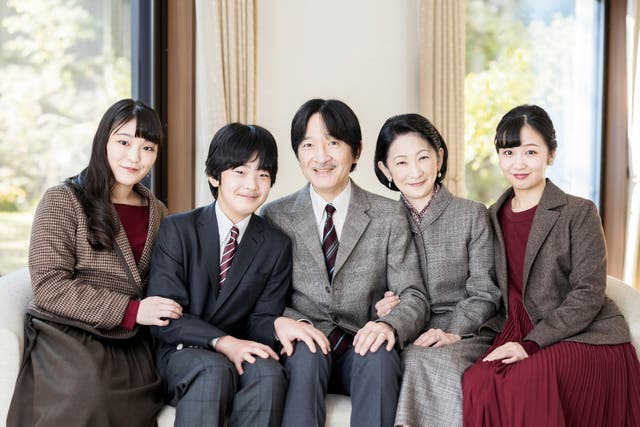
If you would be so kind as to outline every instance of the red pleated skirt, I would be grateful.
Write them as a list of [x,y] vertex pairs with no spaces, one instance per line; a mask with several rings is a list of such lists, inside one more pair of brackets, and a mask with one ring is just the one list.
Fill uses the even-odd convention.
[[[640,427],[640,365],[635,349],[630,343],[617,345],[592,345],[574,342],[562,341],[542,349],[525,359],[513,364],[504,364],[499,361],[483,363],[481,357],[464,375],[462,384],[463,392],[463,422],[465,426],[533,426],[537,427],[570,426],[582,427],[597,426],[609,427],[618,426]],[[521,341],[533,327],[524,308],[521,303],[510,306],[512,312],[503,330],[486,354],[504,343]]]

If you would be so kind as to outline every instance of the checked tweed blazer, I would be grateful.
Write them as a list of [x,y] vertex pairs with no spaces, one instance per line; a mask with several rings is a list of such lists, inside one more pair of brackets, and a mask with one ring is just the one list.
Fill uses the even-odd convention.
[[124,228],[120,225],[115,241],[115,250],[94,250],[88,242],[91,238],[87,223],[87,218],[79,201],[69,186],[63,184],[47,189],[37,208],[33,224],[29,253],[29,267],[34,295],[34,299],[27,311],[36,317],[78,327],[94,334],[114,338],[127,338],[136,334],[137,330],[127,330],[120,326],[130,299],[142,298],[146,287],[152,251],[161,220],[166,214],[166,207],[143,185],[136,185],[135,190],[146,198],[149,204],[149,223],[146,243],[139,264],[135,262]]
[[414,339],[423,325],[428,308],[416,249],[412,239],[404,209],[401,203],[363,190],[352,182],[351,194],[347,216],[340,238],[333,279],[329,282],[319,235],[311,203],[309,184],[297,192],[266,205],[262,212],[265,218],[291,238],[293,249],[293,262],[292,285],[284,315],[294,319],[307,319],[327,335],[337,326],[354,334],[370,320],[375,320],[372,308],[386,290],[393,290],[401,299],[400,304],[388,315],[380,319],[395,328],[400,345]]

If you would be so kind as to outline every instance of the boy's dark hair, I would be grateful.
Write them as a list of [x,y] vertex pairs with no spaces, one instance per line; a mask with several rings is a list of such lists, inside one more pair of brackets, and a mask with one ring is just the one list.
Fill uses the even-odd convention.
[[[245,125],[238,122],[226,125],[216,132],[211,141],[205,165],[206,175],[219,181],[223,171],[240,166],[256,158],[260,159],[258,169],[269,171],[272,186],[275,182],[278,167],[277,162],[277,146],[274,138],[268,130],[258,125]],[[217,200],[218,189],[209,183],[210,192]]]
[[[338,100],[311,99],[303,104],[294,115],[291,126],[291,144],[297,158],[299,145],[305,137],[307,125],[309,120],[313,114],[319,113],[330,135],[338,140],[345,142],[350,146],[354,160],[357,159],[360,153],[362,141],[362,137],[361,130],[357,116],[349,106],[343,102]],[[351,169],[353,172],[357,163],[353,163]]]

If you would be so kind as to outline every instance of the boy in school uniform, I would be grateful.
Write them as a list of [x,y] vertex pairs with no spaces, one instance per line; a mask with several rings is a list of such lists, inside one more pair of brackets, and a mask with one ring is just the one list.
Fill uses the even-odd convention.
[[264,203],[275,180],[277,169],[277,146],[271,134],[260,126],[235,123],[221,128],[212,139],[206,162],[206,171],[211,192],[216,200],[210,205],[167,217],[161,225],[152,260],[148,294],[171,298],[183,306],[183,316],[164,325],[153,326],[151,330],[157,341],[155,358],[170,403],[176,406],[175,426],[222,425],[227,417],[231,426],[280,426],[287,382],[275,351],[274,319],[282,314],[291,278],[292,257],[290,239],[253,213]]

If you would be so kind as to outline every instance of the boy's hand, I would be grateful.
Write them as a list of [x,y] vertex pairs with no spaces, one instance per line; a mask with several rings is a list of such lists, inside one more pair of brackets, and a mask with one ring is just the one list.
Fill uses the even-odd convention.
[[278,317],[274,323],[274,329],[276,335],[283,346],[283,352],[288,356],[293,355],[294,345],[296,341],[304,341],[312,353],[316,353],[316,343],[325,355],[329,353],[330,348],[330,344],[327,337],[319,330],[309,323],[304,321],[298,321],[285,317]]
[[244,340],[238,339],[230,335],[226,335],[219,338],[215,346],[216,351],[223,354],[235,365],[236,369],[241,376],[243,373],[242,363],[245,362],[252,364],[256,361],[255,356],[265,359],[272,358],[279,361],[278,356],[271,347],[254,341]]
[[379,318],[388,315],[392,309],[400,303],[400,298],[392,291],[386,291],[383,298],[378,301],[375,305],[376,313]]

